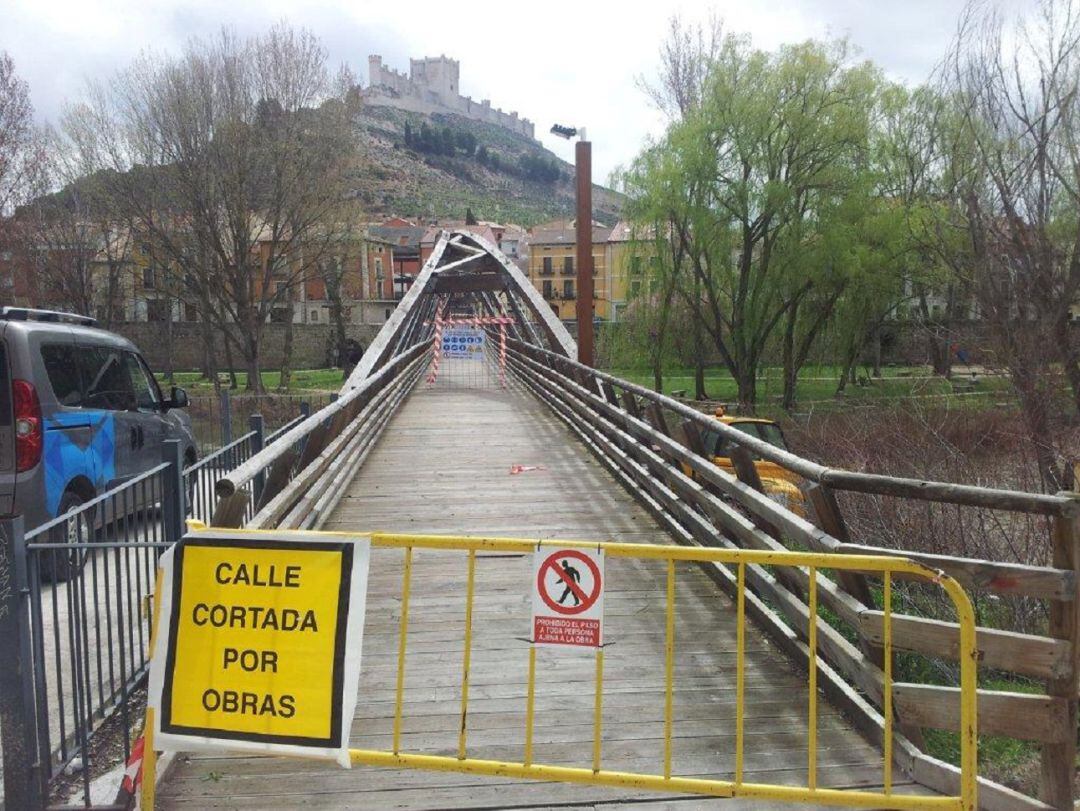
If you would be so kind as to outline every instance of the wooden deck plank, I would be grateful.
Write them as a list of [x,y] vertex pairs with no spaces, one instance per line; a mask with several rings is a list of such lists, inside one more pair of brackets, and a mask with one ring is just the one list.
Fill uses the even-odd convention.
[[[515,391],[435,390],[418,389],[403,406],[323,529],[668,543],[668,535],[534,399]],[[685,809],[714,801],[637,791],[402,770],[361,768],[348,771],[311,761],[201,755],[184,757],[159,795],[161,807],[246,808],[596,808]],[[666,565],[658,561],[607,560],[605,608],[604,768],[657,772],[662,766]],[[735,611],[729,599],[694,565],[677,567],[674,773],[731,778],[734,760],[736,647]],[[522,753],[527,675],[530,556],[483,553],[478,556],[468,723],[470,756],[519,760]],[[425,549],[414,552],[402,730],[403,751],[455,754],[460,721],[466,555]],[[755,629],[747,628],[746,780],[795,784],[806,782],[807,694],[805,677]],[[373,552],[359,700],[351,735],[354,746],[388,748],[392,726],[403,551],[379,548]],[[592,751],[594,662],[592,655],[541,650],[538,659],[534,753],[536,761],[588,767]],[[823,700],[819,708],[819,785],[871,787],[881,783],[881,755]],[[543,468],[511,476],[514,464],[539,465]],[[728,801],[724,808],[776,807]],[[922,791],[899,778],[898,793]]]

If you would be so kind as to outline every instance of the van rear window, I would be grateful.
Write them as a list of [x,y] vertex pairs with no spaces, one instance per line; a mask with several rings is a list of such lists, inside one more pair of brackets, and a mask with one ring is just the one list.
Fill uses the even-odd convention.
[[82,405],[82,390],[75,346],[70,344],[51,344],[41,346],[41,354],[52,389],[58,403],[63,406],[78,407]]
[[7,427],[12,424],[10,383],[10,378],[7,359],[6,346],[3,342],[0,342],[0,426]]

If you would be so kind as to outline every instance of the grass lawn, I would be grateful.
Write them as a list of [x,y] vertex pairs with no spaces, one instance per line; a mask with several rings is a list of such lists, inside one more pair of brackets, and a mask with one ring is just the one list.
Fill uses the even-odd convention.
[[[297,370],[292,372],[290,391],[337,391],[344,382],[343,370],[337,368]],[[213,383],[198,372],[176,372],[173,384],[183,388],[191,395],[203,395],[213,391]],[[264,388],[269,392],[277,391],[280,381],[280,371],[263,371],[262,378]],[[237,372],[238,390],[242,392],[246,389],[247,372]],[[163,374],[157,374],[158,380],[163,389],[167,389],[169,385]]]
[[[949,381],[932,375],[927,367],[891,367],[883,369],[882,378],[869,378],[866,385],[848,384],[843,402],[860,403],[920,396],[943,397],[959,401],[973,398],[952,396],[966,383],[960,375]],[[797,386],[797,399],[800,404],[838,402],[835,396],[840,369],[836,367],[818,366],[804,368]],[[710,399],[734,402],[737,398],[737,385],[727,370],[713,367],[706,370],[706,391]],[[777,404],[783,392],[782,368],[768,366],[758,378],[757,389],[759,401],[765,408]],[[692,396],[694,389],[693,369],[673,368],[664,372],[663,387],[665,395],[682,389]],[[1002,393],[1009,391],[1009,381],[999,377],[980,375],[971,392]],[[648,369],[612,369],[611,373],[650,388],[654,385],[652,374]],[[858,375],[865,378],[865,372],[860,369]]]
[[[836,383],[840,371],[839,367],[816,366],[805,368],[800,376],[797,392],[799,404],[848,402],[860,403],[920,396],[942,397],[957,402],[967,401],[984,402],[982,397],[952,397],[957,392],[953,383],[931,375],[928,367],[890,367],[883,369],[883,378],[871,378],[867,385],[849,384],[843,400],[835,399]],[[337,391],[344,381],[341,368],[297,370],[293,372],[289,391]],[[713,367],[706,370],[706,389],[710,399],[734,402],[737,398],[737,386],[726,369]],[[764,410],[777,404],[782,393],[782,369],[768,366],[758,378],[758,398]],[[666,394],[681,390],[693,394],[693,369],[673,367],[665,372],[663,388]],[[174,375],[174,385],[184,387],[193,397],[213,392],[213,384],[198,372],[179,372]],[[996,394],[1009,392],[1009,382],[999,377],[981,375],[971,391],[977,393]],[[613,374],[651,389],[653,382],[649,369],[608,369]],[[276,370],[262,372],[263,385],[268,392],[277,391],[281,376]],[[247,373],[237,372],[239,391],[245,391]],[[162,388],[167,390],[168,384],[163,375],[157,375]],[[963,377],[957,376],[955,384],[963,385]],[[859,376],[866,375],[860,368]]]

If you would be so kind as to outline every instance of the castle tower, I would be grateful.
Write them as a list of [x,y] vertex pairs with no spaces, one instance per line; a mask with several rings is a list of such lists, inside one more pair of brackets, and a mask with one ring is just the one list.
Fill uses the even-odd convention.
[[459,61],[442,56],[418,59],[410,59],[410,79],[414,84],[431,93],[442,103],[449,107],[457,107],[457,98],[460,92],[459,75],[460,68]]
[[382,73],[383,69],[382,58],[380,55],[369,55],[368,59],[369,65],[369,86],[377,86],[382,84]]

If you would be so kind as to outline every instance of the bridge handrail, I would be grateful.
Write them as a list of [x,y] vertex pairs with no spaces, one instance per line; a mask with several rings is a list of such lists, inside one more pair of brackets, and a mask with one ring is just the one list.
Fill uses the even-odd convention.
[[[1078,683],[1074,654],[1080,645],[1075,618],[1080,618],[1077,571],[1080,566],[1080,521],[1074,517],[1053,517],[1053,568],[966,558],[922,555],[850,544],[838,506],[811,496],[829,494],[827,483],[806,486],[819,527],[786,510],[766,495],[748,454],[732,476],[703,454],[696,427],[716,428],[717,420],[639,386],[516,341],[507,353],[515,378],[552,410],[683,545],[784,551],[790,545],[821,552],[910,555],[977,590],[1046,600],[1050,620],[1044,636],[985,626],[977,630],[980,666],[1045,683],[1045,694],[1014,693],[989,686],[978,691],[983,734],[1040,743],[1042,802],[980,777],[988,810],[1072,808]],[[883,743],[882,719],[895,713],[899,727],[896,744],[918,782],[951,794],[957,777],[954,768],[924,753],[920,730],[924,727],[964,732],[961,720],[946,707],[955,688],[918,682],[903,683],[895,705],[887,706],[881,684],[891,659],[882,648],[884,615],[894,606],[889,597],[875,591],[867,575],[850,572],[757,571],[746,571],[752,591],[765,602],[758,619],[780,647],[801,662],[806,650],[796,640],[806,640],[814,627],[830,669],[821,674],[836,702],[875,743]],[[959,628],[946,613],[922,617],[917,605],[912,613],[897,613],[893,648],[948,663],[957,662]],[[665,406],[686,418],[682,439],[676,437],[658,407]],[[825,615],[807,601],[808,588],[814,580]],[[731,578],[713,578],[731,594]],[[649,405],[642,410],[639,393]]]
[[307,436],[319,426],[395,374],[403,366],[430,349],[430,341],[421,341],[393,358],[357,386],[311,415],[280,436],[226,476],[218,480],[215,486],[215,493],[219,499],[229,497],[281,457],[297,442]]
[[823,466],[731,427],[672,398],[557,354],[513,339],[508,339],[507,344],[535,356],[539,355],[590,375],[596,379],[617,386],[636,395],[656,403],[703,428],[719,433],[729,440],[752,451],[762,458],[775,463],[813,482],[842,490],[1010,511],[1058,516],[1075,516],[1080,514],[1080,500],[1071,496],[1043,494],[856,472]]

